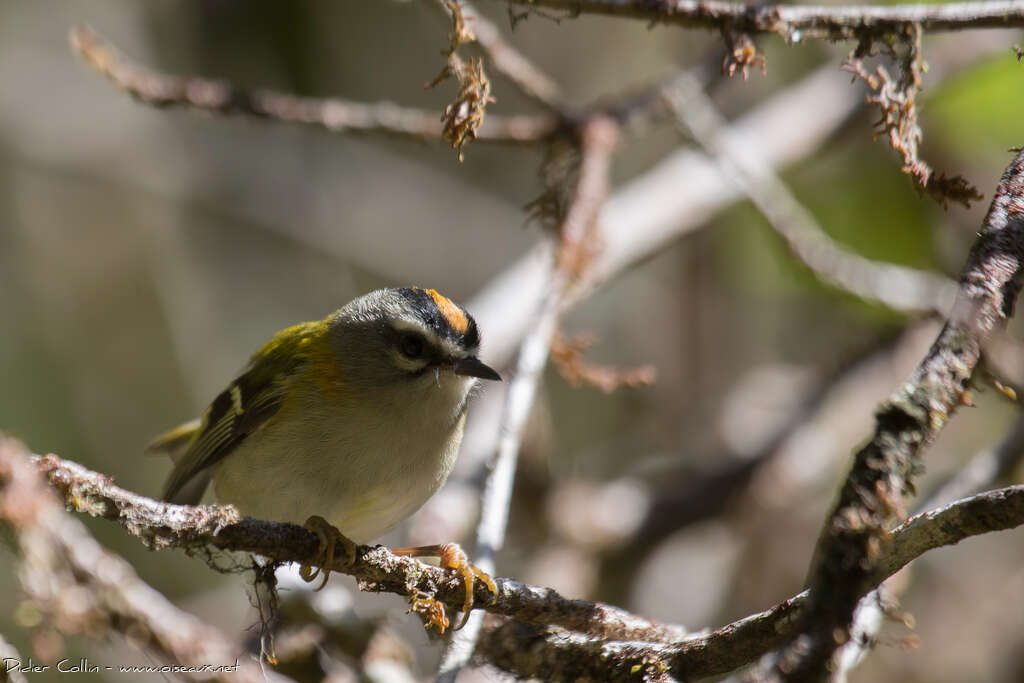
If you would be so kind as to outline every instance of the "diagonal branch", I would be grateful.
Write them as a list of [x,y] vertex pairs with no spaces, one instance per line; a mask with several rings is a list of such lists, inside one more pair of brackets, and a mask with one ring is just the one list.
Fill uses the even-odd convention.
[[[701,228],[711,216],[736,200],[742,191],[723,174],[719,164],[700,151],[687,148],[674,151],[653,167],[616,190],[603,207],[599,223],[601,249],[584,280],[569,300],[570,307],[594,293],[598,288],[673,241]],[[856,91],[835,77],[834,67],[824,66],[732,121],[725,134],[773,169],[785,167],[813,152],[849,118],[862,101]],[[508,362],[529,328],[543,294],[540,285],[549,262],[549,246],[545,240],[497,275],[469,302],[481,327],[489,331],[488,355],[499,364]],[[938,80],[983,56],[992,54],[998,45],[990,41],[977,45],[971,43],[932,65],[929,75]],[[630,117],[619,110],[608,110],[628,127]],[[650,112],[646,93],[638,108]],[[671,87],[674,77],[657,88]]]
[[[701,152],[691,149],[676,150],[652,169],[618,189],[602,207],[598,225],[601,249],[590,265],[584,279],[569,297],[570,306],[592,294],[597,288],[676,239],[701,227],[709,216],[734,200],[740,191],[724,177],[718,164]],[[858,105],[858,96],[827,67],[779,93],[732,124],[728,133],[751,144],[751,149],[772,166],[791,163],[817,148]],[[498,362],[511,357],[518,343],[532,327],[533,315],[543,295],[539,285],[550,260],[550,245],[544,241],[492,280],[470,303],[482,328],[489,331],[488,354]]]
[[953,282],[939,275],[893,264],[879,263],[860,256],[833,242],[810,213],[794,196],[768,163],[756,156],[756,151],[738,143],[734,137],[726,134],[728,125],[695,79],[680,76],[663,94],[680,122],[690,134],[722,167],[724,173],[747,195],[773,228],[785,241],[791,253],[821,279],[863,299],[875,301],[898,311],[947,314],[957,291]]
[[914,491],[914,479],[922,468],[921,454],[964,400],[964,394],[986,338],[1005,325],[1012,312],[1024,272],[1024,151],[1007,167],[961,276],[958,300],[949,321],[910,379],[880,406],[876,414],[876,431],[872,440],[856,454],[852,468],[840,492],[838,502],[825,523],[812,565],[809,582],[811,598],[798,632],[766,676],[771,680],[816,681],[826,679],[828,666],[836,649],[848,639],[853,614],[859,599],[878,583],[884,569],[881,563],[894,541],[889,529],[904,516],[904,499]]
[[[1020,416],[997,447],[977,454],[953,477],[928,496],[918,507],[918,514],[902,526],[907,527],[914,524],[928,530],[928,524],[917,522],[928,517],[940,516],[941,508],[949,507],[949,503],[989,488],[1015,468],[1024,457],[1024,416]],[[835,679],[840,683],[845,682],[850,671],[861,663],[876,642],[884,622],[882,606],[895,603],[909,587],[909,581],[905,579],[898,582],[887,579],[874,591],[861,599],[851,626],[851,639],[842,648],[836,657]],[[934,547],[935,537],[943,532],[942,527],[924,532],[919,540],[908,540],[902,543],[905,549],[919,544],[925,550]]]
[[[116,86],[142,102],[157,107],[181,106],[224,115],[244,115],[283,122],[317,126],[333,132],[351,134],[383,134],[419,140],[442,140],[443,124],[434,112],[399,106],[389,102],[363,103],[334,98],[309,98],[267,90],[248,91],[236,87],[226,80],[165,74],[130,61],[111,44],[88,27],[78,26],[70,32],[70,44],[86,63],[110,79]],[[549,136],[556,129],[557,119],[551,115],[492,116],[475,132],[480,141],[532,144]]]

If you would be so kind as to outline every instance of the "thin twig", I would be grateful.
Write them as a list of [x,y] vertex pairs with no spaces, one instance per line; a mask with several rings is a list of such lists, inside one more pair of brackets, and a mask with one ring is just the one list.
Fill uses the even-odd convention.
[[515,48],[504,38],[499,28],[482,14],[469,0],[458,0],[468,27],[472,32],[477,43],[489,56],[493,67],[510,81],[524,94],[553,112],[563,112],[565,107],[558,84],[547,74]]
[[[617,190],[604,205],[597,226],[601,250],[595,255],[582,282],[569,297],[569,306],[585,299],[601,285],[663,247],[667,243],[703,226],[709,217],[741,195],[737,187],[726,178],[716,162],[700,151],[685,148],[670,155],[656,166]],[[858,107],[859,97],[826,66],[748,112],[731,126],[728,134],[746,142],[751,151],[771,165],[785,165],[813,151]],[[469,304],[481,326],[488,331],[488,355],[499,364],[508,362],[530,328],[544,294],[541,284],[550,262],[551,243],[545,240],[496,277]]]
[[[390,102],[364,103],[334,98],[309,98],[267,90],[243,90],[225,80],[165,74],[128,60],[111,44],[88,27],[78,26],[70,32],[71,45],[84,61],[112,81],[116,86],[142,102],[157,107],[182,106],[224,115],[245,115],[283,122],[314,125],[336,133],[383,134],[421,140],[442,140],[443,124],[434,112],[398,106]],[[475,133],[480,141],[532,144],[547,137],[556,129],[557,119],[550,114],[512,116],[489,116]]]
[[860,256],[836,244],[822,229],[813,216],[794,196],[768,163],[756,156],[756,152],[727,134],[728,124],[695,79],[681,77],[675,80],[674,87],[665,91],[665,97],[680,122],[697,142],[718,161],[726,175],[747,195],[777,233],[784,239],[792,254],[820,278],[858,297],[879,303],[902,312],[948,314],[956,294],[956,284],[942,276],[892,264],[879,263]]
[[[561,256],[551,267],[546,294],[533,330],[524,340],[517,363],[516,371],[508,389],[499,430],[500,437],[481,500],[481,515],[476,534],[475,563],[486,572],[494,572],[494,555],[503,547],[518,455],[524,428],[535,398],[538,382],[548,359],[551,345],[564,305],[564,300],[593,251],[593,234],[599,212],[608,192],[611,155],[618,140],[618,128],[610,119],[598,118],[585,125],[582,136],[580,173],[573,199],[559,233]],[[438,680],[443,683],[451,683],[471,658],[483,623],[483,614],[478,614],[453,636],[442,659]]]
[[977,494],[951,503],[943,507],[923,512],[908,519],[892,531],[894,541],[899,547],[899,551],[886,555],[879,563],[879,572],[885,576],[890,576],[908,564],[911,558],[916,558],[933,549],[958,543],[965,538],[991,532],[1015,528],[1024,521],[1024,485],[1016,485]]
[[894,32],[909,23],[919,24],[926,32],[949,31],[979,28],[1007,28],[1024,26],[1024,4],[1018,0],[887,6],[820,6],[721,2],[712,0],[573,0],[505,0],[510,3],[565,11],[574,16],[583,13],[635,18],[655,23],[671,24],[694,28],[721,29],[726,28],[745,33],[775,33],[792,42],[807,38],[839,40]]
[[[503,547],[519,449],[526,420],[532,407],[541,373],[546,365],[551,341],[554,334],[561,309],[561,289],[553,280],[550,291],[539,314],[535,330],[524,340],[516,366],[515,374],[507,391],[501,422],[499,446],[496,456],[492,461],[481,499],[481,516],[477,527],[474,561],[481,570],[490,573],[495,571],[495,554]],[[444,652],[437,679],[439,683],[451,683],[471,658],[483,623],[483,615],[478,613],[469,620],[463,629],[454,633]]]
[[[588,298],[601,286],[671,242],[706,225],[709,218],[742,196],[741,190],[724,175],[718,163],[699,150],[683,149],[673,152],[649,170],[617,189],[605,204],[598,225],[601,248],[581,285],[567,303],[572,306]],[[851,116],[862,101],[857,93],[836,76],[833,66],[822,67],[731,122],[727,136],[774,169],[785,167],[811,154]],[[498,364],[509,363],[525,334],[531,329],[532,319],[544,294],[541,286],[549,261],[550,244],[545,239],[493,278],[469,304],[482,328],[488,331],[488,356]],[[933,63],[928,75],[937,80],[1002,49],[995,40],[970,44]],[[641,111],[649,111],[651,99],[647,93],[635,104]],[[617,111],[614,118],[627,124],[631,116]],[[658,87],[671,87],[672,79]]]
[[596,337],[590,334],[580,335],[568,340],[560,334],[556,334],[551,343],[551,356],[554,366],[572,387],[592,386],[609,395],[621,387],[632,389],[653,384],[656,380],[658,370],[652,365],[645,365],[638,367],[616,367],[593,363],[587,360],[583,352],[595,342]]

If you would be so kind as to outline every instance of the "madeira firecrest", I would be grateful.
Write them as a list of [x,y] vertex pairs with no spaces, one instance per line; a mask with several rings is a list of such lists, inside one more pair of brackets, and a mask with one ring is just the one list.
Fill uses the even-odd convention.
[[[478,379],[500,380],[499,374],[476,358],[480,337],[475,320],[461,307],[432,289],[399,288],[378,290],[355,299],[321,321],[304,323],[280,331],[252,357],[243,372],[215,398],[200,418],[157,438],[148,449],[169,454],[175,463],[163,490],[163,499],[182,504],[197,504],[211,480],[218,500],[235,505],[243,514],[262,519],[303,523],[319,535],[326,562],[333,561],[334,543],[341,542],[352,558],[356,543],[366,543],[380,536],[416,511],[445,481],[453,467],[463,433],[469,395]],[[406,553],[446,555],[449,546],[436,546],[431,553]],[[458,566],[459,559],[444,558],[448,564]]]

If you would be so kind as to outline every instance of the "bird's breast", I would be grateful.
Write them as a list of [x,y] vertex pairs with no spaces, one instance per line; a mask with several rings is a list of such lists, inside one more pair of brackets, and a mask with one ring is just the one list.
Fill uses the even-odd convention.
[[455,463],[465,421],[464,397],[455,416],[412,403],[405,409],[384,408],[347,410],[343,420],[338,411],[325,411],[309,406],[289,410],[290,420],[273,420],[246,439],[213,470],[215,492],[222,502],[234,504],[242,513],[256,518],[302,523],[312,515],[321,515],[353,541],[364,543],[378,538],[418,509],[445,481]]

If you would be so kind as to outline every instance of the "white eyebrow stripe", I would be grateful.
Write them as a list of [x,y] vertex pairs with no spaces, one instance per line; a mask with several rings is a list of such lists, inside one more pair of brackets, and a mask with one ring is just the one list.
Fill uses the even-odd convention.
[[392,320],[392,328],[399,332],[412,332],[420,334],[426,337],[430,341],[436,344],[440,344],[441,340],[439,336],[431,329],[422,323],[405,319]]

